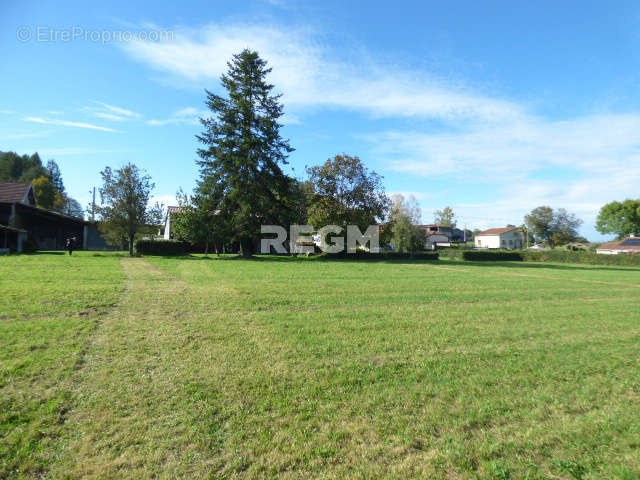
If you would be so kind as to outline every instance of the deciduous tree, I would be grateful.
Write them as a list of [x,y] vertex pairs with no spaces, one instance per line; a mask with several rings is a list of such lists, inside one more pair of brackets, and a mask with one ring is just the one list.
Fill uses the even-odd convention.
[[49,177],[43,175],[33,180],[32,182],[38,205],[39,206],[46,209],[52,209],[56,198],[57,191],[53,183]]
[[596,228],[600,233],[607,234],[615,234],[619,237],[623,237],[631,234],[640,235],[640,200],[627,199],[622,202],[616,201],[608,203],[601,208],[596,221]]
[[565,209],[561,208],[555,211],[549,206],[541,206],[532,210],[529,214],[525,216],[525,223],[530,232],[538,242],[543,242],[552,247],[573,241],[578,235],[578,229],[583,224],[582,220],[578,219],[575,214],[568,213]]
[[564,208],[560,208],[554,213],[554,217],[551,225],[552,239],[551,246],[562,245],[574,241],[578,238],[578,228],[582,225],[583,221],[575,216],[577,215],[567,212]]
[[358,157],[344,154],[329,159],[322,165],[308,168],[309,180],[313,188],[309,208],[309,223],[316,228],[320,228],[326,225],[336,225],[342,227],[346,230],[347,225],[357,225],[362,232],[370,225],[378,224],[385,216],[388,210],[389,202],[382,184],[382,177],[375,172],[367,169]]
[[227,227],[220,214],[219,210],[216,209],[217,203],[212,201],[209,197],[196,195],[189,197],[179,190],[177,197],[180,210],[172,215],[172,229],[178,239],[183,240],[196,245],[204,245],[204,255],[208,255],[211,246],[216,247],[216,253],[220,253],[217,249],[217,243],[223,243],[228,236]]
[[152,233],[162,221],[162,207],[157,203],[153,206],[149,205],[150,194],[154,187],[150,176],[133,164],[130,163],[115,171],[107,166],[101,173],[103,184],[100,190],[100,195],[103,205],[97,208],[100,219],[99,227],[106,235],[107,240],[112,244],[119,245],[125,240],[128,244],[129,254],[133,256],[134,241],[137,235],[143,233]]
[[456,225],[456,217],[454,212],[452,208],[447,206],[440,210],[436,210],[434,213],[434,223],[439,225],[455,227]]
[[421,210],[414,196],[410,196],[406,198],[401,194],[397,194],[392,197],[390,218],[391,230],[392,234],[391,238],[397,251],[413,253],[424,248],[425,232],[415,226],[420,223],[421,215]]

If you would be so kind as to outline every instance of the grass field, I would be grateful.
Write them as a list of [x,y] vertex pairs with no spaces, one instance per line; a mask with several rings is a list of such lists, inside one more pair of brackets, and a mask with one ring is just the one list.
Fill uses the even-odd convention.
[[640,478],[640,269],[533,263],[397,262],[363,262],[281,259],[132,258],[79,252],[72,257],[52,254],[0,257],[0,479],[8,478],[497,478]]

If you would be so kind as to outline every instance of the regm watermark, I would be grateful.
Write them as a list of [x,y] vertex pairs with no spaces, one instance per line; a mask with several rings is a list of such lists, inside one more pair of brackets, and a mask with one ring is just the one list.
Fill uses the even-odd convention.
[[285,227],[277,225],[261,225],[261,235],[275,235],[275,237],[262,238],[260,244],[260,253],[265,254],[273,253],[280,254],[285,254],[289,253],[305,255],[314,254],[316,247],[325,253],[355,253],[359,249],[365,250],[371,253],[379,253],[379,225],[369,225],[363,233],[357,225],[347,225],[346,230],[346,242],[343,234],[345,230],[343,227],[335,225],[327,225],[316,231],[311,225],[291,225],[288,232]]
[[171,30],[151,28],[143,29],[91,29],[78,25],[64,28],[44,25],[30,26],[23,25],[17,28],[16,33],[17,40],[23,43],[29,42],[44,43],[65,43],[77,41],[84,41],[104,45],[108,43],[140,41],[157,42],[173,41],[175,38],[175,33]]

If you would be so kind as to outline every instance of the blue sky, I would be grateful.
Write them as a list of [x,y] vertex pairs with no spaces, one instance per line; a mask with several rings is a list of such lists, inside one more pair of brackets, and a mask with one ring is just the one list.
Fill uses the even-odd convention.
[[592,228],[599,207],[608,201],[640,196],[640,104],[638,64],[640,32],[640,6],[635,2],[368,2],[366,8],[355,2],[303,2],[284,0],[245,2],[103,2],[88,9],[86,2],[2,1],[0,7],[1,92],[0,101],[0,150],[39,154],[58,161],[69,193],[86,205],[90,188],[99,185],[99,170],[131,161],[150,172],[156,184],[155,195],[167,205],[180,186],[189,192],[196,178],[197,118],[204,115],[204,88],[219,92],[219,77],[231,55],[246,47],[257,50],[273,67],[271,80],[282,94],[286,113],[283,133],[297,150],[290,156],[290,171],[303,178],[305,166],[317,164],[338,153],[358,154],[368,166],[384,176],[387,192],[414,194],[421,204],[424,222],[431,222],[434,210],[450,204],[470,229],[522,223],[522,215],[538,205],[567,208],[586,221],[581,233],[594,240],[605,239]]

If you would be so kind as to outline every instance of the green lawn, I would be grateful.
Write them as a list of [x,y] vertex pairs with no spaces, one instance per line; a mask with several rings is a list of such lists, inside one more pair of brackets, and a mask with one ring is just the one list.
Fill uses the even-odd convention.
[[533,263],[399,262],[361,262],[276,258],[265,259],[133,258],[79,252],[72,257],[57,255],[0,257],[0,478],[311,478],[640,478],[640,269]]

